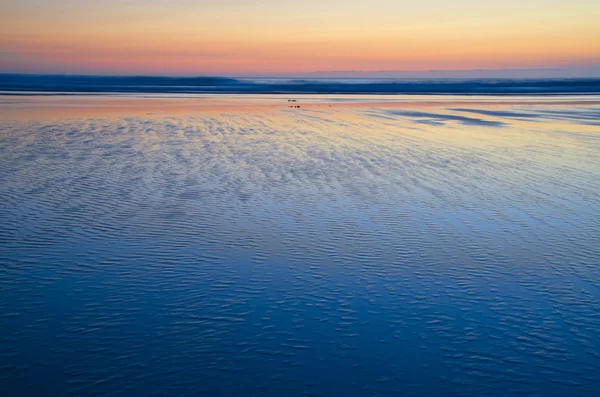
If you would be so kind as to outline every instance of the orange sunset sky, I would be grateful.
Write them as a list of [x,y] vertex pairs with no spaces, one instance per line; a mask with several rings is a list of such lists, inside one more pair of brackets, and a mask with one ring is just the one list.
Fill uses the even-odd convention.
[[600,0],[522,0],[518,1],[432,0],[411,1],[401,0],[302,0],[232,0],[210,1],[175,0],[169,1],[143,0],[24,0],[14,1],[0,0],[0,72],[35,73],[213,75],[299,75],[316,71],[443,70],[556,68],[579,69],[600,66]]

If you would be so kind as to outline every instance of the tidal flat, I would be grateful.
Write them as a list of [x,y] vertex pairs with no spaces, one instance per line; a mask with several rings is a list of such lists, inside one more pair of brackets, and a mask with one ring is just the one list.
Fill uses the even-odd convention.
[[600,96],[570,97],[267,95],[136,95],[0,95],[0,389],[2,396],[318,396],[592,396],[600,390]]

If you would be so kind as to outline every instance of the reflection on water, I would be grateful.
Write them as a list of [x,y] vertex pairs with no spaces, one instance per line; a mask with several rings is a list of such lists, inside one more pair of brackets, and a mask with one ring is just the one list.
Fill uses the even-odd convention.
[[283,98],[230,98],[2,97],[0,142],[0,389],[11,395],[182,395],[279,396],[309,395],[590,396],[600,389],[600,104],[595,96],[582,100],[460,98],[442,99],[312,98],[298,101],[301,108],[290,108]]

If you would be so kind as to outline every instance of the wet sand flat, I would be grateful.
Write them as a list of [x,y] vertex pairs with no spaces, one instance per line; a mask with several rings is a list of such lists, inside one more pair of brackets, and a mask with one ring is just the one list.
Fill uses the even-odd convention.
[[329,395],[334,396],[505,396],[591,396],[600,386],[600,97],[383,96],[183,95],[138,95],[0,96],[0,389],[55,395],[182,395],[267,396]]

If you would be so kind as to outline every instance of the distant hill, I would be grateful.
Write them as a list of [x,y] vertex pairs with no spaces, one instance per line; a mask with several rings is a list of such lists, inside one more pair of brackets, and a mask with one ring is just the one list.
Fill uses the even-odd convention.
[[600,79],[455,79],[451,78],[439,79],[330,79],[324,78],[314,79],[238,79],[223,77],[171,77],[149,76],[99,76],[0,74],[0,91],[25,94],[26,92],[49,93],[216,93],[327,94],[440,94],[507,95],[600,94]]

